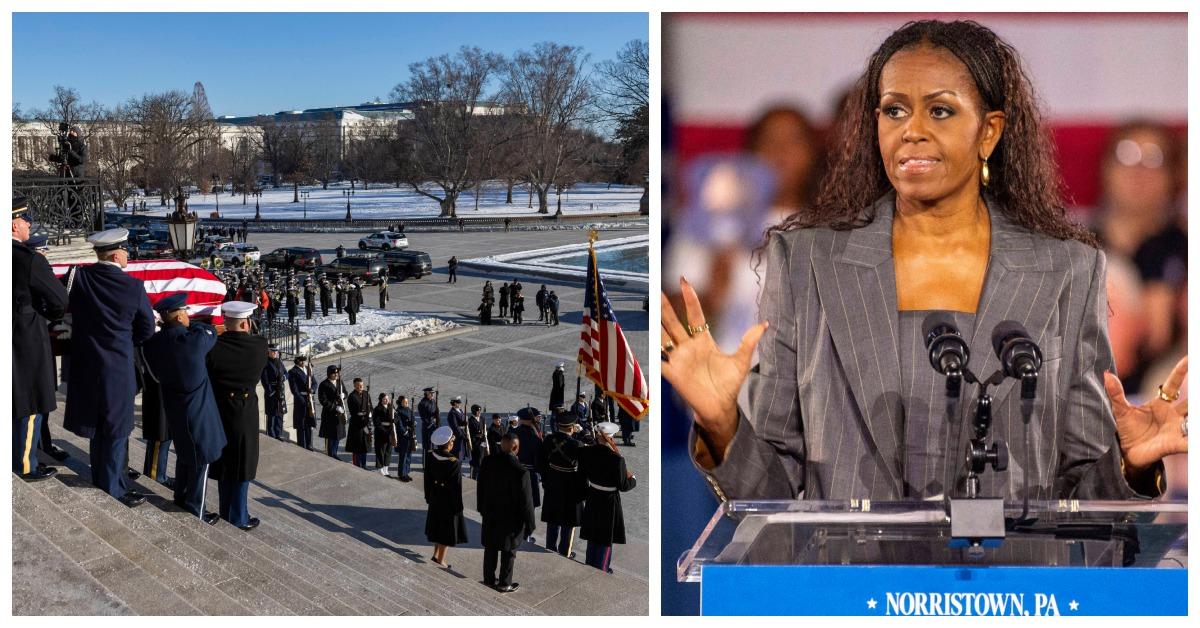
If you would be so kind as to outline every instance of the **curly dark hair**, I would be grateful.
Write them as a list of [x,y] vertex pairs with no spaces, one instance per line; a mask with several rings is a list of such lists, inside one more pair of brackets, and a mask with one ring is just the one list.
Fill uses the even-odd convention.
[[896,52],[926,44],[945,49],[964,63],[981,97],[985,111],[1002,111],[1006,117],[1004,132],[989,161],[990,181],[987,193],[1014,223],[1061,240],[1074,239],[1098,248],[1094,234],[1066,218],[1062,187],[1052,142],[1044,126],[1033,89],[1015,50],[989,29],[973,21],[951,21],[926,20],[909,22],[890,35],[871,57],[842,110],[830,146],[838,148],[828,156],[827,176],[822,182],[814,204],[766,231],[768,238],[772,233],[820,225],[844,231],[873,222],[874,215],[863,215],[877,199],[892,190],[878,146],[876,109],[880,101],[879,80],[883,67]]

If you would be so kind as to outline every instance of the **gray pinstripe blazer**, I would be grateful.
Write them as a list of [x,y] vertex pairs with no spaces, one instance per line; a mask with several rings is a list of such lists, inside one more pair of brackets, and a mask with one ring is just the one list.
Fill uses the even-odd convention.
[[[876,202],[871,224],[847,232],[818,227],[773,234],[768,244],[760,315],[771,323],[759,346],[759,362],[749,376],[750,408],[741,410],[738,428],[721,465],[703,473],[721,499],[903,499],[904,452],[896,290],[891,241],[894,194]],[[974,335],[968,330],[972,372],[985,379],[1000,366],[989,343],[992,329],[1006,318],[1021,322],[1043,350],[1044,358],[1031,430],[1031,462],[1027,470],[1015,379],[993,388],[993,438],[1006,439],[1011,451],[1008,471],[983,474],[983,495],[1021,498],[1022,474],[1029,473],[1030,498],[1126,499],[1140,497],[1122,477],[1114,417],[1103,384],[1103,371],[1115,369],[1108,333],[1104,254],[1086,245],[1033,233],[1012,222],[990,201],[991,249]],[[963,452],[967,442],[952,443],[979,387],[964,384],[959,413],[946,431],[946,452]],[[946,464],[951,495],[958,495],[960,464]]]

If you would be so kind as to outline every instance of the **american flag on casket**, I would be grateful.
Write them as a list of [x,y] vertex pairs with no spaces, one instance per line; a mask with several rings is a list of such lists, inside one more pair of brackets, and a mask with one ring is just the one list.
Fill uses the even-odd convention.
[[[145,261],[128,261],[125,272],[143,281],[152,306],[162,299],[180,292],[187,292],[187,308],[190,316],[215,325],[223,325],[221,306],[226,296],[226,285],[213,274],[193,264],[174,260],[149,260]],[[55,275],[65,282],[64,278],[72,266],[83,266],[94,262],[73,264],[51,264]]]

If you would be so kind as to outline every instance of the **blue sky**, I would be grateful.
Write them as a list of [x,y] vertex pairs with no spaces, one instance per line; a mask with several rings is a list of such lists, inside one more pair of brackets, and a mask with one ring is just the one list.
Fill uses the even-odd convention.
[[44,108],[55,84],[74,87],[84,100],[111,106],[145,93],[179,89],[190,93],[195,81],[202,81],[215,115],[251,115],[286,110],[361,103],[378,97],[386,100],[392,87],[406,78],[408,64],[470,45],[505,55],[543,41],[582,46],[594,63],[611,57],[630,39],[648,40],[647,14],[532,14],[222,13],[110,13],[66,14],[13,13],[13,100],[25,111]]

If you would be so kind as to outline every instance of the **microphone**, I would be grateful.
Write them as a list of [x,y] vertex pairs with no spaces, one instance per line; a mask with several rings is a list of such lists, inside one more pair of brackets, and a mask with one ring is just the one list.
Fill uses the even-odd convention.
[[970,357],[969,349],[950,315],[944,312],[932,312],[925,319],[922,326],[922,335],[929,354],[930,363],[937,372],[943,375],[959,374],[965,369]]
[[1021,380],[1021,396],[1023,400],[1033,399],[1036,394],[1036,384],[1042,362],[1042,354],[1039,348],[1022,325],[1016,321],[1006,320],[998,324],[992,333],[992,345],[1004,373],[1008,377]]

